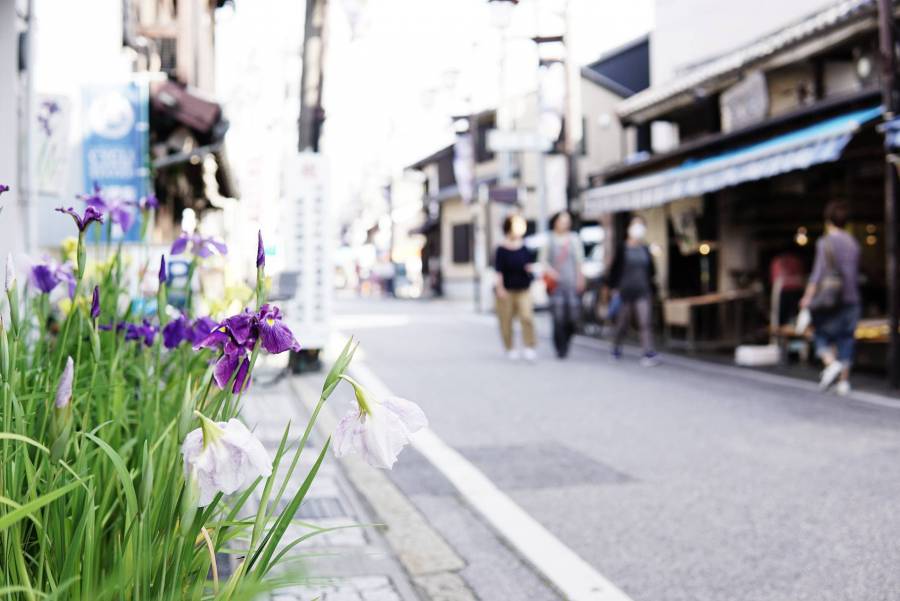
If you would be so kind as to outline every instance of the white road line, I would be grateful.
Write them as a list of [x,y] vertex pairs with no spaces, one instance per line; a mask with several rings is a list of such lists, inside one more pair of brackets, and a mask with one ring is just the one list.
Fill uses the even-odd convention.
[[[480,513],[495,530],[569,601],[631,601],[628,596],[553,535],[497,487],[476,467],[459,453],[440,439],[430,428],[413,436],[412,445],[423,455],[453,484],[467,503]],[[350,370],[357,379],[377,396],[391,396],[391,391],[377,375],[361,361],[355,359]]]

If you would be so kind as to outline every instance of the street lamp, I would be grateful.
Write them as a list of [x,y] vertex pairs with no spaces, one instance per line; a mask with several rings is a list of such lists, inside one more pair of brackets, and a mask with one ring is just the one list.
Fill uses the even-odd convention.
[[493,26],[500,30],[504,30],[510,25],[514,8],[519,0],[488,0],[488,4],[491,15],[491,21]]

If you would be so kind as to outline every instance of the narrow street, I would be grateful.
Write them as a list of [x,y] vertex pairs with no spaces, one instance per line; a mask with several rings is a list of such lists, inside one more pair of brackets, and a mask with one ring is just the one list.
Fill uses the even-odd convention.
[[[553,358],[544,323],[538,364],[512,363],[503,357],[493,319],[473,314],[469,306],[435,302],[341,301],[337,328],[361,340],[360,359],[397,395],[415,400],[427,412],[433,432],[460,453],[558,539],[636,601],[714,601],[891,600],[900,588],[900,518],[894,506],[900,492],[900,411],[738,375],[732,370],[681,361],[649,369],[639,367],[634,353],[614,364],[600,345],[578,343],[565,363]],[[557,596],[457,498],[454,488],[420,454],[409,448],[389,475],[468,564],[462,575],[481,599],[551,599]]]

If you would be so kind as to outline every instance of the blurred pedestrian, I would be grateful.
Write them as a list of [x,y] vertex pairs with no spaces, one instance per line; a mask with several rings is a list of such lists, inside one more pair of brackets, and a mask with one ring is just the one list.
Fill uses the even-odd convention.
[[805,275],[803,263],[799,256],[792,252],[784,252],[775,256],[770,262],[770,281],[773,291],[773,298],[777,303],[777,323],[772,325],[777,327],[791,322],[797,315],[799,311],[799,302],[802,297],[805,286]]
[[568,211],[563,210],[553,215],[549,222],[550,232],[547,243],[542,250],[541,262],[544,267],[544,278],[549,296],[553,325],[553,338],[557,356],[561,358],[567,357],[571,339],[574,334],[581,312],[580,297],[584,290],[585,281],[582,269],[584,258],[584,251],[580,236],[571,231],[572,219]]
[[645,241],[647,229],[645,220],[640,216],[635,216],[631,219],[627,232],[627,239],[617,248],[610,271],[609,286],[612,292],[611,304],[618,305],[615,315],[615,328],[612,354],[615,359],[622,358],[622,345],[632,314],[636,315],[643,354],[640,364],[646,367],[658,365],[659,360],[653,344],[652,333],[652,313],[655,282],[655,266],[649,245]]
[[837,381],[836,392],[844,396],[850,392],[849,376],[855,349],[855,333],[860,314],[860,296],[858,286],[860,251],[859,243],[844,229],[849,219],[849,208],[846,202],[837,200],[829,202],[825,209],[826,233],[817,242],[814,266],[800,305],[810,310],[815,333],[816,351],[824,365],[820,380],[820,389],[825,390]]
[[[527,224],[521,215],[510,215],[503,222],[504,239],[496,251],[494,266],[497,274],[496,285],[496,308],[502,339],[508,358],[515,360],[522,356],[530,361],[536,360],[536,340],[534,328],[533,305],[530,293],[531,273],[534,258],[532,252],[524,246],[524,236],[527,230]],[[514,321],[517,317],[520,323],[524,348],[521,354],[514,344]]]

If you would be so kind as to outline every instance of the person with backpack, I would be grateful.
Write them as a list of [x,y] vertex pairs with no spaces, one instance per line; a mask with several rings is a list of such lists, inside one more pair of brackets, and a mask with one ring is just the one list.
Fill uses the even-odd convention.
[[622,357],[622,344],[630,322],[632,313],[636,314],[643,354],[641,360],[641,366],[651,367],[659,364],[659,359],[653,345],[652,332],[652,320],[653,300],[655,289],[655,264],[649,246],[645,240],[647,228],[645,220],[638,214],[631,219],[627,232],[627,238],[616,250],[610,270],[608,286],[612,292],[610,305],[618,307],[614,310],[615,328],[612,355],[616,361]]
[[563,210],[552,216],[549,222],[550,231],[548,237],[547,244],[543,247],[541,261],[544,267],[543,276],[549,297],[553,328],[553,340],[557,355],[561,359],[567,356],[572,336],[574,335],[581,311],[580,296],[584,290],[585,280],[582,271],[584,251],[580,237],[571,231],[572,219],[568,211]]
[[843,396],[850,392],[849,376],[855,352],[855,333],[861,310],[858,284],[860,253],[860,246],[854,237],[845,230],[849,215],[849,207],[845,201],[837,200],[828,203],[825,210],[825,233],[817,242],[814,266],[799,306],[811,311],[816,351],[824,366],[820,379],[820,389],[826,390],[837,381],[836,392]]

